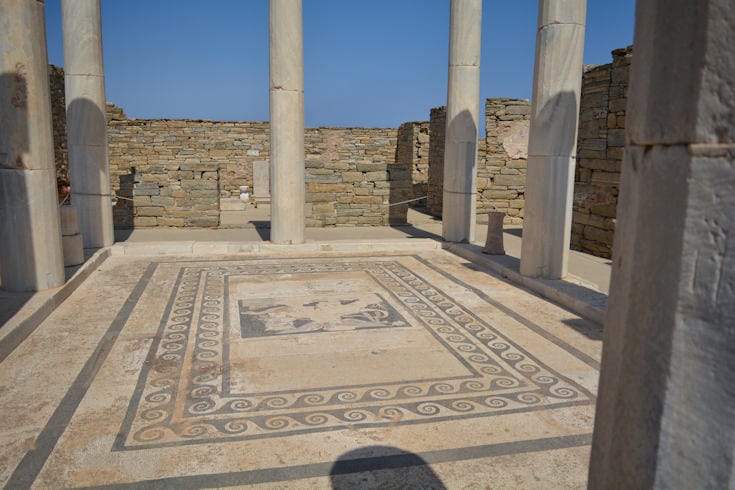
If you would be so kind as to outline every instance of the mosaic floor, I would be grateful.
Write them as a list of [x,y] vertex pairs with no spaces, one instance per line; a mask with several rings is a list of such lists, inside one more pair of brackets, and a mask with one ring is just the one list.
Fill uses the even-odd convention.
[[600,330],[562,309],[506,283],[465,260],[443,251],[422,251],[416,254],[330,255],[272,258],[212,257],[205,259],[158,257],[111,257],[19,347],[6,354],[0,374],[0,481],[11,487],[72,487],[189,488],[258,485],[273,487],[354,487],[517,488],[584,487],[599,364]]

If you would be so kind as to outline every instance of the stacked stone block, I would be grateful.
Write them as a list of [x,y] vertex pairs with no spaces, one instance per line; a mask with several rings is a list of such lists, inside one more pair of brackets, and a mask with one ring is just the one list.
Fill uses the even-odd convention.
[[174,226],[215,227],[219,224],[220,167],[227,169],[226,163],[232,159],[238,159],[239,154],[234,145],[240,135],[233,123],[215,123],[207,121],[115,119],[111,117],[108,124],[109,157],[113,192],[120,197],[114,211],[115,225],[120,228],[133,227]]
[[[487,222],[487,212],[492,211],[502,211],[506,213],[505,224],[522,224],[524,198],[530,104],[529,100],[496,98],[486,100],[486,137],[478,140],[477,153],[477,214],[478,222]],[[427,208],[430,214],[437,217],[442,217],[444,150],[444,139],[446,119],[446,108],[440,107],[431,110],[429,128],[430,142],[428,192]]]
[[505,224],[521,224],[525,199],[525,186],[530,108],[530,101],[522,99],[493,98],[486,100],[485,111],[486,137],[478,147],[477,214],[479,222],[487,222],[487,212],[492,211],[501,211],[506,213]]
[[407,205],[387,206],[392,202],[398,202],[409,199],[412,195],[411,166],[406,163],[394,163],[396,152],[397,138],[395,129],[369,128],[318,128],[307,130],[305,139],[307,152],[306,165],[306,224],[310,227],[335,226],[373,226],[405,223]]
[[625,116],[629,69],[632,53],[632,47],[613,51],[613,64],[586,68],[583,79],[575,183],[571,248],[602,257],[611,258],[613,238],[616,225],[616,210],[620,181],[620,172],[625,141]]
[[[65,122],[66,118],[65,95],[64,72],[62,68],[52,65],[48,65],[49,80],[53,128],[54,155],[56,167],[56,176],[57,180],[69,181],[68,158],[67,150],[66,127]],[[58,124],[63,120],[64,124]]]
[[442,106],[430,109],[429,134],[429,152],[428,159],[429,163],[427,185],[427,196],[426,207],[428,212],[433,216],[441,218],[442,214],[443,184],[444,175],[443,171],[444,165],[444,148],[446,125],[446,107]]
[[[427,195],[430,143],[429,128],[430,122],[408,122],[401,125],[398,129],[397,136],[398,140],[395,161],[399,163],[409,164],[412,172],[413,190],[413,195],[415,199]],[[420,207],[425,207],[426,203],[425,199],[411,203],[411,206]]]

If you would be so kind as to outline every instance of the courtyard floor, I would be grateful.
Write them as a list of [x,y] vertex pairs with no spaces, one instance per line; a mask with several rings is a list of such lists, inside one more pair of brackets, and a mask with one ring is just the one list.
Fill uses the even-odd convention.
[[0,342],[0,481],[11,488],[188,488],[252,486],[258,488],[583,488],[586,482],[601,346],[601,327],[508,282],[482,266],[424,240],[403,240],[394,250],[365,247],[343,252],[302,251],[298,253],[147,255],[151,250],[122,248],[102,262],[71,295],[17,345]]

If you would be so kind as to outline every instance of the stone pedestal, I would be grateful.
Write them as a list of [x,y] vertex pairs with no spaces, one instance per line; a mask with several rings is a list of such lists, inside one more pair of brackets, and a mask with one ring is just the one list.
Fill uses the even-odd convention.
[[61,286],[64,282],[64,275],[55,173],[43,0],[9,0],[0,2],[0,271],[3,289],[11,291],[36,291]]
[[735,192],[735,4],[730,0],[703,0],[696,2],[671,2],[667,0],[639,0],[637,5],[634,52],[631,69],[626,127],[627,143],[623,162],[612,269],[589,479],[590,489],[625,488],[732,488],[735,483],[735,255]]
[[80,230],[84,238],[85,247],[97,248],[111,245],[114,241],[110,180],[106,131],[104,74],[99,0],[62,0],[62,11],[64,46],[65,90],[69,171],[75,206],[78,213]]
[[253,164],[253,199],[257,207],[258,203],[271,203],[270,182],[270,162],[266,161],[255,161]]
[[271,192],[272,196],[271,215],[271,242],[287,244],[303,244],[305,237],[305,177],[304,154],[304,102],[303,79],[302,12],[302,0],[270,0],[269,20],[270,28],[270,116]]
[[443,238],[448,241],[457,242],[471,242],[475,238],[476,204],[477,147],[479,108],[481,24],[482,10],[482,0],[452,0],[450,14],[450,40],[444,164],[443,212]]
[[486,243],[483,253],[493,255],[505,255],[503,235],[503,226],[505,215],[505,213],[500,211],[492,211],[488,213],[488,219]]
[[66,267],[78,265],[84,262],[83,237],[79,232],[77,215],[75,207],[70,205],[65,205],[60,207],[60,214],[62,241],[62,245],[64,260],[64,266]]
[[570,239],[575,159],[581,83],[586,9],[586,0],[540,0],[532,106],[528,150],[523,234],[520,272],[527,276],[559,279],[566,275]]

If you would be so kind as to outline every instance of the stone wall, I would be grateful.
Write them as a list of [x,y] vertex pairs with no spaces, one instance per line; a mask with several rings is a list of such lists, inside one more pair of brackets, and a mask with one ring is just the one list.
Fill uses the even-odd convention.
[[316,128],[306,130],[306,177],[307,185],[306,206],[307,226],[361,226],[399,224],[406,223],[406,206],[388,207],[388,203],[409,199],[412,194],[410,165],[406,163],[395,163],[397,147],[397,130],[389,128]]
[[[182,226],[215,227],[220,225],[219,215],[223,203],[236,204],[240,185],[253,185],[253,165],[257,160],[269,161],[269,128],[267,123],[235,122],[219,122],[203,120],[143,120],[112,117],[108,117],[109,156],[113,188],[122,198],[115,209],[116,227]],[[373,128],[312,128],[305,131],[306,171],[306,208],[307,226],[384,225],[405,222],[405,212],[400,216],[396,209],[389,213],[388,202],[408,199],[411,195],[411,177],[408,165],[395,164],[397,138],[395,129]]]
[[427,184],[427,198],[426,209],[432,215],[439,218],[442,216],[443,188],[444,147],[446,126],[446,106],[436,107],[430,110],[429,133],[429,164]]
[[[487,211],[498,210],[506,213],[505,224],[522,224],[524,200],[530,101],[521,99],[494,98],[486,100],[486,111],[485,117],[486,137],[478,140],[477,153],[477,217],[479,222],[487,222]],[[441,217],[442,205],[444,152],[444,138],[446,119],[446,107],[431,109],[429,128],[430,139],[428,196],[427,209],[433,216]]]
[[[115,226],[119,228],[165,226],[188,227],[222,227],[221,213],[246,207],[239,201],[240,185],[253,186],[253,166],[257,161],[269,161],[269,125],[261,122],[228,122],[180,119],[129,119],[120,107],[107,103],[109,161],[113,193],[119,197],[114,207]],[[398,156],[398,131],[394,128],[313,128],[305,130],[306,174],[306,206],[307,226],[360,226],[402,224],[406,222],[407,205],[387,206],[392,203],[413,198],[413,185],[425,185],[428,163],[428,122],[406,125],[404,146]],[[63,68],[49,66],[49,77],[51,88],[57,178],[68,180]]]
[[57,180],[69,181],[66,132],[65,119],[66,121],[64,73],[62,68],[52,65],[48,65],[48,69],[50,90],[53,127],[54,152],[56,167],[56,174]]
[[[397,136],[398,140],[396,154],[396,162],[409,164],[412,170],[413,192],[413,198],[419,198],[427,195],[428,183],[430,137],[429,136],[429,122],[408,122],[401,125],[398,129]],[[410,204],[415,207],[426,207],[426,200],[423,199]]]
[[625,112],[627,100],[628,77],[632,53],[632,48],[613,50],[613,64],[586,68],[583,79],[575,178],[571,248],[602,257],[611,258],[613,238],[616,225],[616,207],[618,198],[623,150],[625,145]]
[[108,142],[112,191],[121,197],[114,209],[115,226],[119,228],[165,226],[215,227],[219,225],[219,201],[221,180],[220,173],[226,175],[232,161],[244,163],[240,145],[247,132],[248,127],[239,127],[234,123],[215,123],[211,121],[169,120],[143,120],[112,117],[108,110]]
[[477,209],[478,221],[487,223],[487,212],[495,210],[506,212],[505,224],[522,224],[523,210],[525,199],[525,185],[530,109],[530,101],[522,99],[492,98],[486,100],[485,117],[486,137],[478,148]]

